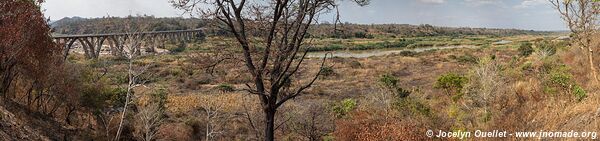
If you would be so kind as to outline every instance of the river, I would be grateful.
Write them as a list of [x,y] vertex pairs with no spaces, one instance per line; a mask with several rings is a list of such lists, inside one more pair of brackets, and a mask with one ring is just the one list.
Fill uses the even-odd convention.
[[[458,46],[451,46],[431,47],[409,48],[393,48],[383,49],[361,50],[343,50],[333,51],[313,52],[309,52],[307,55],[308,58],[322,58],[325,54],[330,53],[335,57],[350,58],[352,57],[357,58],[365,58],[375,56],[382,56],[392,54],[396,54],[405,51],[422,52],[430,50],[449,49],[464,48],[468,48],[472,49],[479,48],[479,46],[465,45],[460,45]],[[327,56],[330,57],[332,56]]]

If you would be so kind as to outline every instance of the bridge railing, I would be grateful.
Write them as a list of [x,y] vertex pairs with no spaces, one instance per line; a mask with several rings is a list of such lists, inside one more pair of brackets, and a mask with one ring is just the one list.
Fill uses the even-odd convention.
[[124,33],[115,33],[97,34],[86,34],[68,35],[53,35],[52,39],[53,38],[57,39],[58,38],[76,38],[93,37],[97,37],[116,36],[134,35],[143,34],[161,34],[174,33],[193,32],[201,32],[204,30],[202,29],[194,29],[192,30],[179,30],[161,31],[142,32]]

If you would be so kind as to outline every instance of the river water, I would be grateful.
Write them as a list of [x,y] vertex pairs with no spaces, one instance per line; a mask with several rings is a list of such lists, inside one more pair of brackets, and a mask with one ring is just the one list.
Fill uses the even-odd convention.
[[[318,52],[309,52],[307,55],[308,58],[321,58],[326,55],[324,54],[331,53],[334,57],[351,58],[351,57],[358,58],[365,58],[375,56],[381,56],[400,53],[400,52],[405,51],[422,52],[432,50],[449,49],[464,48],[468,48],[472,49],[479,48],[478,46],[466,45],[461,45],[459,46],[447,46],[431,47],[409,48],[392,48],[384,49],[362,50],[358,50],[354,51],[350,50],[328,51]],[[328,55],[329,58],[332,55]]]

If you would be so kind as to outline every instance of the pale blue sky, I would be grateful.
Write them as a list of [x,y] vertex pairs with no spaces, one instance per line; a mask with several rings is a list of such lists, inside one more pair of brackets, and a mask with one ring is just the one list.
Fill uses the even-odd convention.
[[[466,27],[509,28],[541,30],[565,30],[566,27],[556,11],[551,6],[547,0],[372,0],[370,5],[364,7],[360,7],[345,0],[340,7],[341,20],[356,23],[368,24],[377,23],[418,24],[430,24],[439,26]],[[43,7],[47,16],[51,17],[52,20],[57,20],[64,17],[81,16],[79,17],[100,17],[108,15],[115,16],[124,16],[132,14],[142,14],[153,15],[157,17],[176,17],[181,16],[182,12],[171,7],[167,0],[47,0]],[[320,17],[322,21],[332,21],[333,17],[331,13]]]

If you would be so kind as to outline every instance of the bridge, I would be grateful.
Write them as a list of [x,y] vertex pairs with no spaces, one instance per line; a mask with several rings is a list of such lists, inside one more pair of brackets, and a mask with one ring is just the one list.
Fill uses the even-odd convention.
[[[124,46],[128,41],[135,40],[139,40],[139,45],[136,45],[135,53],[140,54],[142,46],[146,47],[146,52],[152,52],[155,50],[154,46],[159,46],[168,40],[177,42],[182,41],[188,41],[194,39],[203,39],[205,36],[202,29],[196,29],[192,30],[182,30],[162,31],[144,32],[122,33],[98,34],[69,35],[57,35],[52,37],[55,42],[64,46],[64,57],[66,58],[71,50],[77,47],[81,47],[86,58],[97,58],[100,56],[100,52],[107,47],[109,52],[114,56],[123,56],[124,50]],[[78,42],[78,46],[74,46],[76,42]]]

